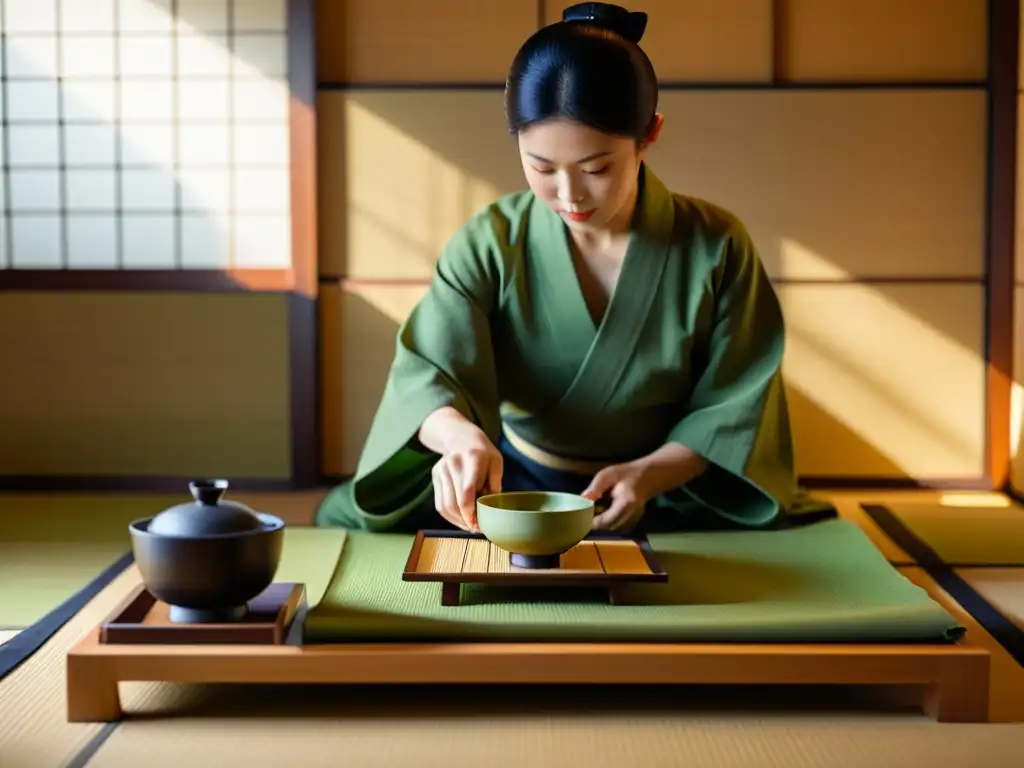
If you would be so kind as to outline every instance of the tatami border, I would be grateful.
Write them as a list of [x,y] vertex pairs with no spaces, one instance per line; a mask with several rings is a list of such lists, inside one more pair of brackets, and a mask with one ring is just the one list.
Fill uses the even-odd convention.
[[0,682],[25,662],[68,622],[76,615],[120,574],[134,562],[133,554],[129,551],[105,569],[82,588],[32,625],[22,630],[13,638],[0,646]]
[[861,508],[868,516],[890,539],[913,559],[919,567],[962,607],[1020,666],[1024,668],[1024,631],[993,605],[956,572],[957,566],[947,563],[926,543],[921,539],[888,507],[882,504],[860,503]]

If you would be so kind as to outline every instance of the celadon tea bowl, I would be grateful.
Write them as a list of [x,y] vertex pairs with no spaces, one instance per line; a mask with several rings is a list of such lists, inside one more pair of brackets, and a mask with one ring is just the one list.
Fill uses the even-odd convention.
[[559,556],[583,540],[591,530],[594,514],[594,503],[581,495],[557,492],[521,491],[485,495],[476,500],[478,524],[483,535],[498,547],[510,553],[512,566],[538,568],[558,567]]

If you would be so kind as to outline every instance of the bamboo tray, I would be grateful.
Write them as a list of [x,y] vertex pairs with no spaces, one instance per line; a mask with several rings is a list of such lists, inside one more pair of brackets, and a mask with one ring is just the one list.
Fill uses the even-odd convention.
[[510,554],[484,538],[481,534],[444,530],[420,530],[414,539],[402,577],[404,581],[433,581],[442,583],[441,604],[448,606],[459,605],[461,584],[472,583],[511,586],[572,587],[600,587],[606,589],[611,603],[622,602],[622,595],[618,588],[630,582],[667,582],[668,576],[658,561],[646,537],[627,538],[593,533],[560,557],[558,568],[526,568],[515,565]]

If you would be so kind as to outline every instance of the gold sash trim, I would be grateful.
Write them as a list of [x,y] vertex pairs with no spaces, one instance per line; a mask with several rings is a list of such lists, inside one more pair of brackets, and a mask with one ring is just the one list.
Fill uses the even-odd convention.
[[589,475],[595,474],[609,465],[609,462],[579,460],[562,457],[551,453],[530,443],[504,421],[502,427],[505,437],[514,448],[531,461],[554,470],[573,472],[578,474]]

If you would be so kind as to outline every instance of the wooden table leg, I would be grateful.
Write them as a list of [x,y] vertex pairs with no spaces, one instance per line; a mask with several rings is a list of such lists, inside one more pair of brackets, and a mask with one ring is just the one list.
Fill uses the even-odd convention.
[[970,723],[987,722],[989,718],[989,682],[990,668],[988,656],[965,655],[959,658],[950,658],[943,661],[940,680],[926,687],[925,712],[940,722],[959,722]]
[[72,656],[67,657],[66,676],[67,716],[69,722],[108,722],[120,719],[122,712],[120,703],[118,679],[111,674],[110,666],[101,660]]
[[627,595],[627,589],[626,585],[612,584],[607,587],[609,604],[614,605],[628,605],[629,601]]
[[442,592],[441,601],[443,606],[458,606],[460,602],[461,584],[457,582],[444,582],[442,585]]

